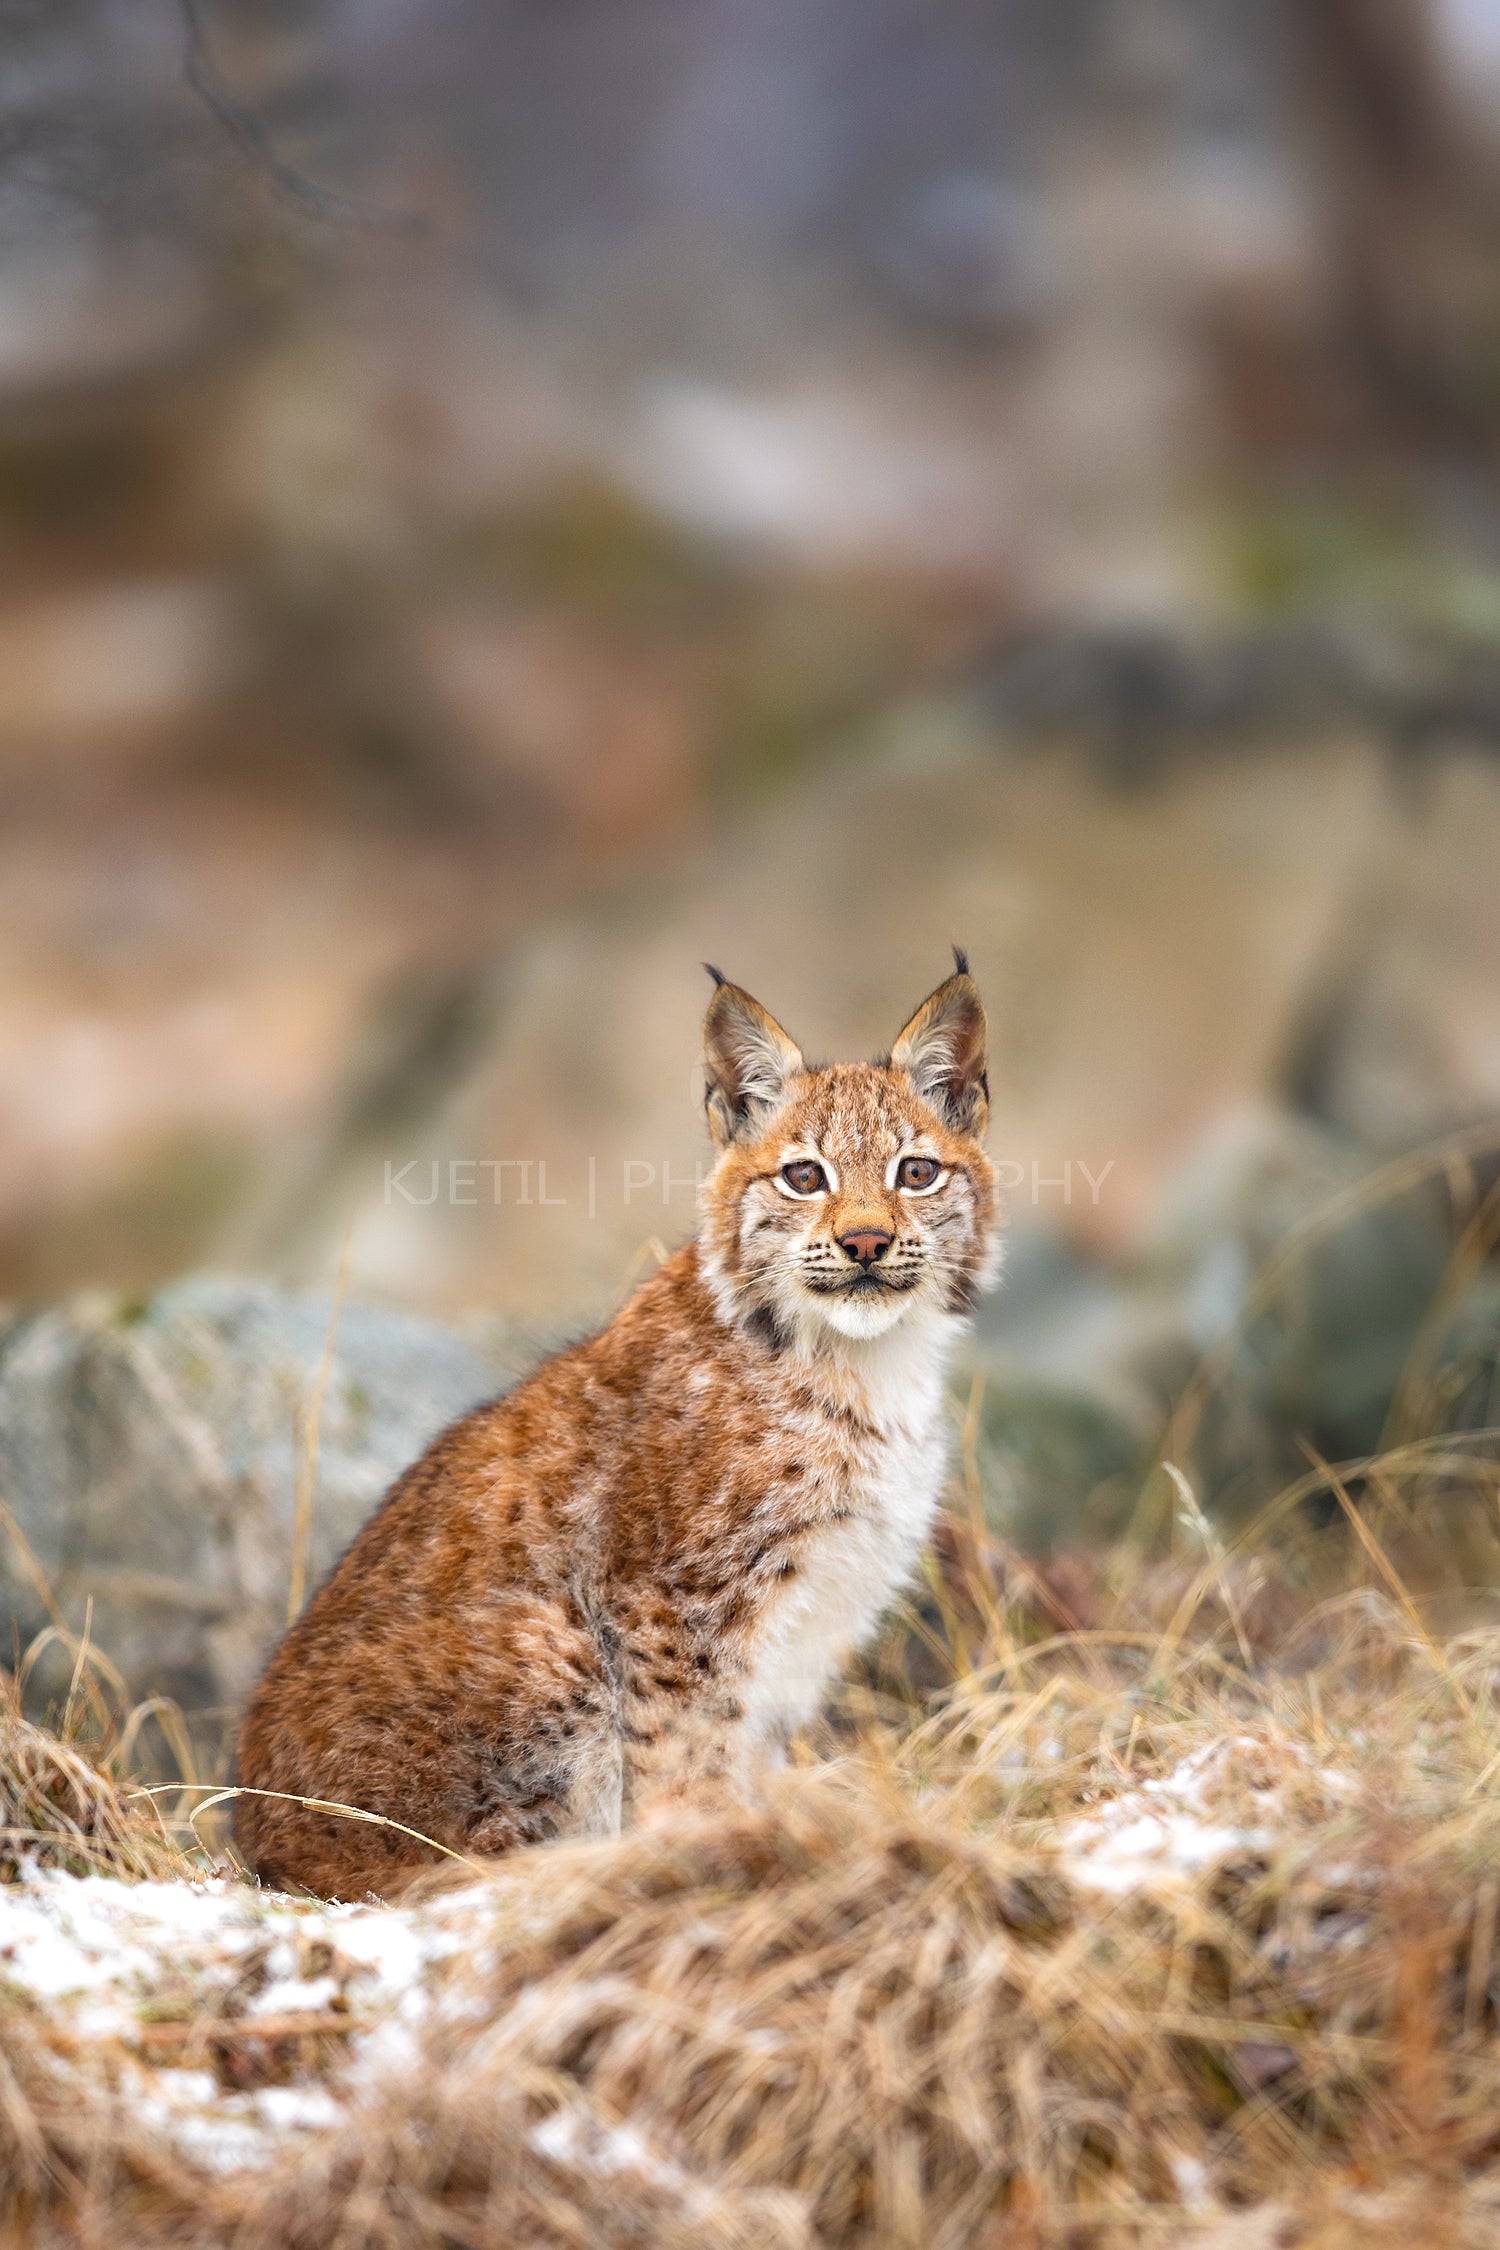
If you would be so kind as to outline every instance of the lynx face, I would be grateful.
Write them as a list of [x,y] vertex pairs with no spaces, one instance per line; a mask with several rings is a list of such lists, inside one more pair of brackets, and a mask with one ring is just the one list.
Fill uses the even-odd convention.
[[979,1142],[987,1119],[983,1006],[960,955],[958,972],[932,995],[902,1032],[889,1057],[871,1064],[809,1066],[783,1030],[746,992],[722,982],[710,1009],[705,1035],[709,1122],[723,1153],[705,1188],[703,1247],[723,1313],[758,1320],[782,1338],[813,1341],[821,1329],[855,1340],[875,1338],[920,1312],[966,1312],[998,1263],[998,1221],[993,1170]]

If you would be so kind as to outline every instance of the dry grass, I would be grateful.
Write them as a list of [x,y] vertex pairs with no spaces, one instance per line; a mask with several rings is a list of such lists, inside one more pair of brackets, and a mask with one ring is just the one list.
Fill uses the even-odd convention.
[[61,1867],[76,1872],[103,1872],[129,1880],[181,1871],[180,1855],[157,1826],[129,1808],[98,1765],[58,1736],[23,1719],[9,1695],[0,1700],[0,1881],[15,1881],[24,1861]]
[[[1107,2246],[1166,2240],[1198,2246],[1479,2245],[1500,2240],[1500,1726],[1500,1634],[1480,1625],[1439,1643],[1367,1565],[1364,1585],[1308,1607],[1265,1560],[1236,1603],[1248,1666],[1220,1591],[1184,1626],[1185,1568],[1070,1564],[1067,1594],[1117,1613],[1088,1631],[1037,1636],[1048,1593],[1034,1583],[991,1617],[991,1661],[914,1726],[865,1704],[856,1741],[785,1777],[766,1804],[640,1830],[613,1843],[523,1855],[462,1892],[471,1931],[393,2047],[342,2079],[347,2041],[313,2032],[268,2043],[219,2023],[215,2067],[336,2087],[345,2122],[274,2149],[269,2164],[216,2175],[175,2154],[119,2092],[118,2053],[81,2046],[35,2003],[1,1997],[0,2148],[16,2241],[329,2246],[574,2245]],[[2,1751],[11,1816],[72,1865],[160,1875],[169,1847],[77,1754],[10,1719]]]

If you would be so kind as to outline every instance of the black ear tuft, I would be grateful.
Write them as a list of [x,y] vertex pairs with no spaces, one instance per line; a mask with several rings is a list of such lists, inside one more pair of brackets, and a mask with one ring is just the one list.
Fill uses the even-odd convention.
[[722,987],[729,981],[721,971],[711,964],[705,962],[701,965],[713,980],[716,987]]
[[966,975],[970,973],[968,956],[966,950],[955,944],[952,949],[956,973]]

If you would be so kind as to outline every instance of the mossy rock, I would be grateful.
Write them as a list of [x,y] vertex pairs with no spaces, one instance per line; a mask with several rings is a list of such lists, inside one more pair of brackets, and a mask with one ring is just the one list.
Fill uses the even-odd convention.
[[[165,1693],[191,1712],[233,1707],[287,1616],[300,1486],[311,1493],[304,1582],[315,1585],[397,1476],[446,1422],[508,1387],[539,1347],[495,1323],[464,1332],[369,1303],[341,1309],[319,1394],[333,1313],[329,1298],[265,1283],[201,1275],[145,1299],[84,1298],[13,1320],[0,1334],[0,1490],[26,1548],[0,1523],[0,1636],[24,1646],[50,1622],[43,1578],[73,1633],[80,1632],[92,1601],[91,1641],[118,1669],[130,1699]],[[33,1675],[30,1704],[41,1713],[53,1691],[66,1694],[72,1655],[56,1646]],[[315,1474],[307,1438],[308,1412],[319,1395]]]

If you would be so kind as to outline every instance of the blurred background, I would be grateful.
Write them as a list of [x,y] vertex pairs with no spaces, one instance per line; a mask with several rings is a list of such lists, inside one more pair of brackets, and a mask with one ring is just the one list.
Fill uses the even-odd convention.
[[[752,988],[814,1053],[875,1050],[966,945],[993,1015],[994,1135],[1014,1222],[1009,1285],[980,1318],[966,1381],[993,1520],[1032,1549],[1109,1529],[1205,1353],[1224,1376],[1182,1437],[1209,1505],[1234,1521],[1305,1459],[1494,1422],[1500,1029],[1500,0],[724,0],[7,0],[0,8],[0,1292],[0,1474],[18,1638],[94,1600],[127,1673],[201,1704],[232,1698],[286,1602],[435,1423],[610,1307],[692,1223],[704,957]],[[1500,1566],[1486,1498],[1459,1575]],[[1256,1277],[1291,1236],[1304,1246],[1268,1292]]]

